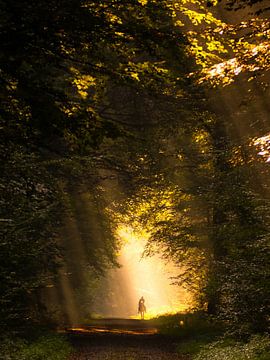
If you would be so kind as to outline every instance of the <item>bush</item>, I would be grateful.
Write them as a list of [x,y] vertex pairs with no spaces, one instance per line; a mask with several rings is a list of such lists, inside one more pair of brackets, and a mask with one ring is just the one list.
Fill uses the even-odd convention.
[[233,343],[229,345],[226,341],[218,341],[205,346],[203,348],[194,358],[194,360],[258,360],[270,360],[270,340],[269,336],[261,336],[257,335],[252,337],[248,343]]
[[215,321],[213,320],[203,312],[194,312],[194,313],[167,315],[161,316],[154,320],[155,326],[158,327],[160,333],[163,334],[176,336],[184,338],[189,338],[199,340],[202,338],[209,337],[212,339],[220,335],[224,332],[224,325],[220,322]]
[[20,339],[11,340],[9,339],[4,339],[1,344],[0,349],[0,360],[66,360],[72,349],[64,337],[59,335],[54,334],[50,334],[39,338],[35,341],[31,343],[27,343],[27,342]]

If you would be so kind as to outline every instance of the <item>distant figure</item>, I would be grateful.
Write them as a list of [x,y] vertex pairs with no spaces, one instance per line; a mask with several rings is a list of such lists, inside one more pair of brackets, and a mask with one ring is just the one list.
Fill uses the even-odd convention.
[[139,301],[138,306],[138,313],[142,314],[141,315],[141,319],[144,319],[144,315],[146,311],[145,300],[143,296],[142,296]]

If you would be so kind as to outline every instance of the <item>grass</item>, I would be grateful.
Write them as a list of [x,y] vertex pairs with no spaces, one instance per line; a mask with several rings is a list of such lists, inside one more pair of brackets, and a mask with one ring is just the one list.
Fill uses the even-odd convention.
[[198,352],[194,358],[194,360],[220,360],[218,359],[227,360],[270,360],[270,337],[267,335],[254,335],[246,342],[236,342],[229,344],[226,340],[221,340],[207,344]]
[[172,336],[178,339],[179,346],[178,344],[177,350],[182,354],[187,355],[195,355],[200,352],[203,347],[213,341],[216,340],[224,334],[225,330],[224,325],[207,317],[205,313],[201,312],[196,312],[192,313],[180,313],[172,315],[165,315],[154,319],[155,326],[159,329],[159,333],[165,335]]
[[66,360],[72,350],[71,347],[63,336],[56,334],[48,334],[40,337],[31,342],[22,339],[11,337],[6,337],[3,339],[1,339],[0,352],[0,360]]
[[166,335],[173,336],[178,339],[178,345],[177,349],[180,354],[191,356],[193,360],[270,360],[270,337],[267,335],[253,335],[244,341],[240,341],[226,334],[227,329],[225,325],[208,317],[202,311],[188,314],[180,314],[161,316],[154,320],[155,326],[159,329],[159,333]]

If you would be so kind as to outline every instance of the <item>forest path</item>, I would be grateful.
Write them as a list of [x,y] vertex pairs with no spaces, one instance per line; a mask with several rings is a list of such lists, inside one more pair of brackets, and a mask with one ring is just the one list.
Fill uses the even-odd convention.
[[84,326],[67,330],[71,342],[75,350],[69,360],[152,360],[189,360],[188,356],[179,354],[176,350],[177,340],[174,338],[157,334],[157,330],[150,321],[145,321],[118,319],[112,319],[108,320],[101,320],[91,324]]

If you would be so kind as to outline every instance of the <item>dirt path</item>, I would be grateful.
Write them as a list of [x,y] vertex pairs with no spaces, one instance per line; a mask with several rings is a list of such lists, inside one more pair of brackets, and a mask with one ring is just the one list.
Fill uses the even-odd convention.
[[146,321],[139,329],[138,324],[129,322],[124,325],[107,324],[100,326],[85,326],[84,329],[69,331],[69,337],[71,342],[75,349],[74,353],[69,360],[166,360],[189,360],[189,357],[180,354],[176,352],[177,341],[173,338],[156,334],[155,329],[149,327]]

